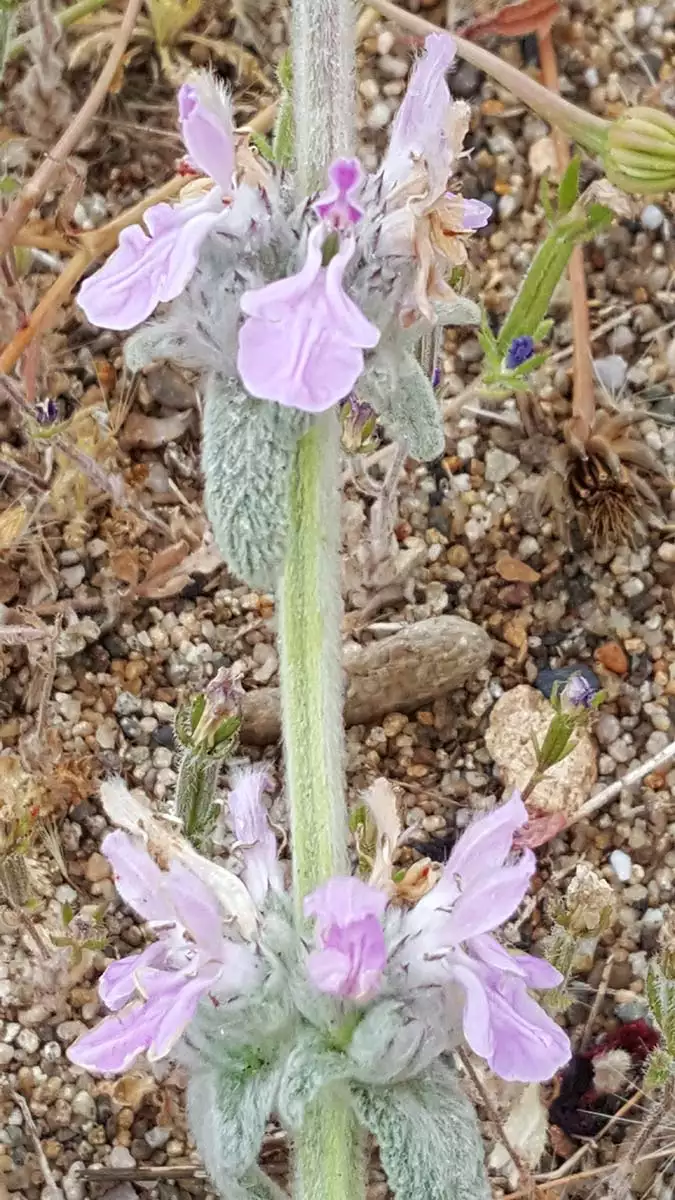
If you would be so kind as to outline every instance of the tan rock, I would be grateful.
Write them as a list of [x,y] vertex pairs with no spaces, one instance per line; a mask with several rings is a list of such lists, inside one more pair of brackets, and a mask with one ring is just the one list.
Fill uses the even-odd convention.
[[[520,685],[506,692],[493,707],[486,736],[486,745],[499,769],[506,789],[515,788],[524,789],[532,776],[535,766],[535,751],[532,742],[533,735],[542,744],[553,715],[552,705],[536,690],[526,685]],[[575,736],[577,746],[565,759],[550,770],[528,799],[528,807],[546,812],[563,812],[570,820],[589,795],[597,776],[596,754],[588,731],[579,731]]]

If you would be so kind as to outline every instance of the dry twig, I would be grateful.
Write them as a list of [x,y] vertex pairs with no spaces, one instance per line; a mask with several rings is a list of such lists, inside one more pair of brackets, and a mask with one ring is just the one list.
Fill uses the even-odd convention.
[[32,177],[12,202],[0,224],[0,254],[5,253],[12,246],[14,238],[55,180],[68,158],[77,146],[94,116],[103,103],[114,79],[132,33],[143,0],[128,0],[127,8],[105,66],[86,100],[58,141],[52,152],[47,155]]

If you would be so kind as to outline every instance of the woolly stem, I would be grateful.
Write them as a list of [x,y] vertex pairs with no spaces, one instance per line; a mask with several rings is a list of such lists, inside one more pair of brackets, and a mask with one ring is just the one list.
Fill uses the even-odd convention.
[[[337,412],[330,411],[316,418],[299,443],[291,484],[289,535],[280,594],[280,663],[283,735],[293,857],[294,886],[299,920],[305,894],[332,874],[348,871],[346,804],[344,799],[341,640],[339,433]],[[355,42],[353,0],[294,0],[292,38],[297,177],[301,197],[321,186],[330,160],[351,150],[354,125],[353,85]],[[354,1116],[339,1091],[326,1089],[308,1110],[295,1146],[295,1200],[357,1200],[365,1194],[364,1156]]]
[[[347,821],[343,785],[342,681],[340,623],[339,518],[338,474],[340,457],[337,415],[332,411],[319,418],[299,443],[291,486],[290,528],[280,601],[280,653],[283,732],[293,860],[294,889],[299,910],[306,893],[332,874],[348,872]],[[353,1114],[339,1095],[327,1091],[308,1111],[295,1148],[296,1173],[295,1200],[357,1200],[365,1193],[362,1154]]]

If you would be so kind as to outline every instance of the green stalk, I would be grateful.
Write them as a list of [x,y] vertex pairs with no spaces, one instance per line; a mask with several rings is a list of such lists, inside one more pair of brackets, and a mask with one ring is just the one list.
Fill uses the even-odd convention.
[[337,472],[340,456],[338,422],[333,410],[316,421],[300,441],[291,486],[290,527],[280,604],[280,648],[286,781],[290,804],[295,896],[300,909],[303,897],[332,874],[347,872],[347,821],[343,784],[342,689],[338,539],[339,499]]
[[[343,680],[341,638],[339,431],[337,412],[333,410],[315,418],[299,444],[291,484],[290,527],[280,593],[279,637],[283,735],[296,903],[300,921],[304,896],[331,875],[348,871],[346,806],[344,792]],[[351,152],[354,133],[354,101],[355,17],[353,0],[294,0],[292,38],[295,151],[298,191],[303,198],[322,185],[331,159]],[[338,1089],[328,1090],[308,1109],[302,1131],[296,1139],[294,1200],[359,1200],[365,1196],[365,1161],[361,1139],[353,1113]]]

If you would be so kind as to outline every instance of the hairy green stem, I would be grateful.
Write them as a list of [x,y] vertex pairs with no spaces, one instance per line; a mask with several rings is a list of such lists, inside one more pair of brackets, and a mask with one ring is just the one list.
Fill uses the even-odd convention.
[[[300,910],[305,894],[332,874],[348,872],[346,810],[343,783],[342,669],[341,665],[338,472],[340,459],[338,421],[334,411],[319,417],[299,443],[291,488],[290,532],[281,591],[280,616],[280,650],[283,724],[287,793],[289,800],[295,896]],[[302,1132],[297,1140],[295,1200],[358,1200],[364,1193],[363,1154],[352,1113],[337,1092],[327,1092],[309,1108]]]
[[[316,418],[299,443],[291,483],[290,526],[280,594],[280,663],[283,732],[293,860],[294,886],[300,921],[304,895],[331,875],[348,871],[346,810],[344,786],[343,684],[341,642],[339,435],[337,412],[330,411]],[[294,0],[292,34],[293,84],[297,186],[302,197],[322,186],[330,160],[351,151],[354,133],[354,76],[355,36],[353,0]],[[357,1200],[365,1194],[364,1154],[355,1118],[339,1090],[326,1090],[309,1108],[295,1147],[295,1200]]]

